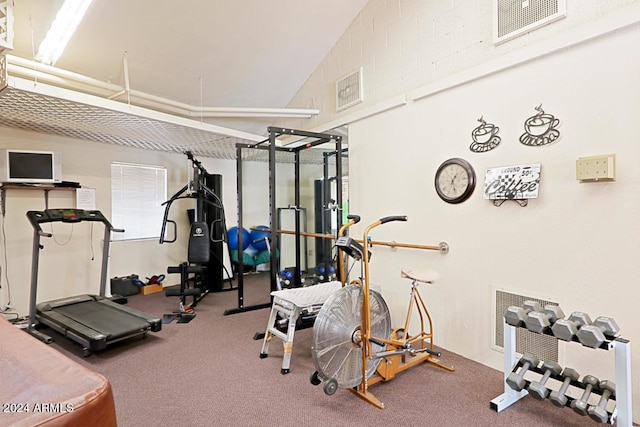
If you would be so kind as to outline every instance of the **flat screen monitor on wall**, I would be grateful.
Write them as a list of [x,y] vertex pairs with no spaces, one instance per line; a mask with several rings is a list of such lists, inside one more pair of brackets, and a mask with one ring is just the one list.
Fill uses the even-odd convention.
[[61,165],[59,153],[50,151],[35,151],[25,150],[5,149],[0,151],[0,181],[4,183],[27,183],[31,184],[38,183],[55,183],[61,181]]

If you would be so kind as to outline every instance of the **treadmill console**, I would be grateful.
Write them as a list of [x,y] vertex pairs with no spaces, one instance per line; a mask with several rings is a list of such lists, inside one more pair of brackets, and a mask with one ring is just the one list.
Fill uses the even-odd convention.
[[96,210],[87,210],[71,208],[66,208],[62,209],[47,209],[43,211],[28,211],[27,216],[32,223],[33,224],[37,224],[51,222],[63,222],[72,223],[84,221],[95,221],[109,224],[109,221],[104,217],[100,211]]

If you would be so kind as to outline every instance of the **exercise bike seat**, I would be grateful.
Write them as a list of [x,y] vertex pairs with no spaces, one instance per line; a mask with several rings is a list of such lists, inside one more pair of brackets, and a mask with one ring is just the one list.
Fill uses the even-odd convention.
[[407,278],[423,283],[431,284],[440,278],[440,276],[438,272],[430,270],[421,271],[406,267],[401,269],[401,278]]

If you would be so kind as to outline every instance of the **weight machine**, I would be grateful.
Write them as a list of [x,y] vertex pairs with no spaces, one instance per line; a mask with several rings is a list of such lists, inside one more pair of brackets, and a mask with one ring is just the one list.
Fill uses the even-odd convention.
[[[337,188],[341,189],[342,165],[342,136],[275,127],[268,127],[269,138],[255,144],[236,144],[237,156],[238,230],[243,230],[243,160],[252,159],[251,155],[244,155],[249,150],[253,150],[254,158],[259,158],[260,154],[268,153],[269,185],[269,240],[272,248],[279,248],[277,220],[278,216],[278,210],[276,202],[276,166],[278,153],[291,153],[294,158],[294,207],[300,207],[301,201],[300,167],[304,160],[303,153],[308,149],[319,148],[323,144],[330,144],[329,152],[335,152],[335,175]],[[245,270],[241,254],[239,254],[237,267],[238,281],[238,307],[226,310],[225,315],[271,307],[271,302],[247,306],[244,302],[243,275]],[[295,220],[295,260],[296,270],[293,274],[294,287],[301,287],[300,273],[302,240],[302,223],[298,209],[296,211]],[[277,290],[277,275],[279,271],[278,257],[271,255],[270,260],[270,288],[272,292]],[[301,140],[286,147],[281,147],[276,144],[277,139],[284,136],[300,136]],[[341,213],[342,199],[342,193],[338,191],[336,204]],[[243,248],[243,235],[239,232],[238,239],[238,247]],[[341,224],[341,215],[338,215],[338,229]]]
[[[177,238],[177,223],[168,217],[171,206],[174,201],[187,198],[195,200],[195,207],[187,212],[191,223],[189,239],[187,260],[179,265],[168,267],[167,273],[177,273],[181,276],[179,289],[167,289],[164,293],[168,296],[180,296],[180,309],[171,315],[165,315],[165,322],[178,318],[180,323],[186,323],[196,316],[192,309],[210,292],[234,289],[223,289],[223,269],[224,271],[223,243],[226,239],[226,230],[224,208],[221,198],[222,182],[221,175],[210,174],[194,156],[190,151],[185,151],[188,161],[188,177],[187,184],[164,203],[165,209],[159,243],[174,243]],[[173,224],[173,239],[166,238],[167,224]],[[187,297],[192,297],[192,301],[188,304]]]

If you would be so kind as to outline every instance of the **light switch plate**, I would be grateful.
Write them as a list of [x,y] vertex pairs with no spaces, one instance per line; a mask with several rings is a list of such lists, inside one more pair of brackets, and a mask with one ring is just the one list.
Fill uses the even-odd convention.
[[616,177],[615,166],[615,154],[604,155],[585,157],[580,157],[576,162],[576,179],[583,182],[615,181]]

